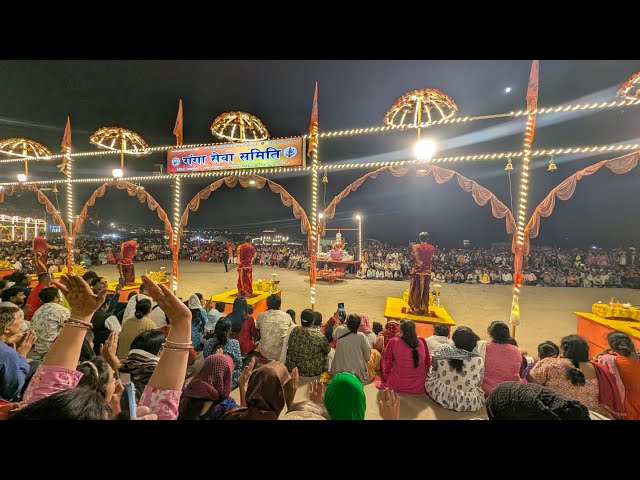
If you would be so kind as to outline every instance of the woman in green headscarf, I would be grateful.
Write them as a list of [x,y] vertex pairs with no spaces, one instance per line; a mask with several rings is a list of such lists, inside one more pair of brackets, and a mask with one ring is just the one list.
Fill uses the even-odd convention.
[[329,413],[332,420],[364,420],[366,407],[366,399],[362,384],[358,377],[352,373],[346,372],[341,372],[333,377],[328,387],[324,396],[324,403]]

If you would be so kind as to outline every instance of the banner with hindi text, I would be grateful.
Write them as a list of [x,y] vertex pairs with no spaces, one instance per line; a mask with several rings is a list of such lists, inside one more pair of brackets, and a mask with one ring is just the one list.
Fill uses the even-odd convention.
[[247,141],[240,143],[234,143],[192,148],[179,148],[168,150],[167,159],[167,173],[192,172],[200,172],[216,170],[250,169],[257,168],[305,166],[304,151],[304,141],[302,137],[294,137],[271,140]]

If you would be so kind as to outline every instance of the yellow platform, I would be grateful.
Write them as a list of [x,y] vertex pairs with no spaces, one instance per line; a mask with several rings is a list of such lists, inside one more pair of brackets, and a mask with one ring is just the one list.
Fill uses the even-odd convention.
[[434,312],[436,316],[418,315],[406,313],[402,313],[402,308],[410,309],[409,305],[401,298],[391,297],[387,297],[384,314],[385,318],[390,319],[408,319],[416,322],[416,330],[419,336],[426,337],[433,334],[433,324],[445,324],[453,326],[456,323],[443,306],[438,307],[434,305],[429,305],[429,310]]
[[[127,302],[129,294],[133,291],[139,293],[140,286],[142,285],[142,279],[136,278],[134,285],[125,285],[120,293],[120,302]],[[114,294],[119,284],[118,282],[109,282],[107,286],[107,290],[109,294]],[[169,288],[170,281],[160,283]]]
[[[254,296],[246,298],[248,304],[254,306],[254,317],[267,309],[266,304],[266,300],[272,293],[270,292],[258,291],[254,290]],[[233,289],[233,290],[214,295],[208,298],[205,297],[205,300],[211,300],[215,305],[215,302],[224,302],[226,306],[224,313],[231,313],[233,304],[238,295],[238,289]],[[276,290],[273,294],[277,295],[281,296],[282,290]]]

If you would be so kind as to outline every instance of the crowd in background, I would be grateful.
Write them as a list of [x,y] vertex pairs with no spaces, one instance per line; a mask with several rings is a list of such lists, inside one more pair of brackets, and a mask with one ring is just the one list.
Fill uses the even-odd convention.
[[[615,287],[640,288],[640,257],[635,248],[606,250],[593,248],[586,250],[575,249],[569,250],[531,247],[530,255],[524,258],[523,272],[525,285],[583,287]],[[512,284],[513,255],[509,249],[453,249],[437,248],[433,258],[432,282],[479,284]],[[401,247],[371,242],[363,250],[362,260],[356,274],[359,279],[407,280],[412,264],[409,246]],[[267,245],[256,244],[255,264],[281,268],[308,270],[310,265],[309,254],[305,246],[293,244]],[[83,262],[86,267],[118,263],[121,240],[79,237],[74,248],[75,263]],[[183,242],[179,257],[184,260],[218,263],[234,263],[237,243],[192,240]],[[0,258],[11,262],[17,270],[33,271],[32,242],[0,242]],[[139,247],[134,260],[140,262],[171,259],[171,251],[166,241],[160,237],[137,239]],[[47,262],[50,272],[59,272],[66,263],[66,249],[49,249]],[[62,246],[61,240],[51,240],[50,244]]]

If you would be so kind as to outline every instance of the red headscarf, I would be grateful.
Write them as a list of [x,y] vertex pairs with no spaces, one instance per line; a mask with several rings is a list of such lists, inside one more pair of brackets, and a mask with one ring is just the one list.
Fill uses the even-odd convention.
[[367,314],[362,313],[357,315],[360,317],[360,325],[358,329],[358,331],[363,333],[366,334],[373,333],[373,332],[370,325],[369,318]]
[[380,333],[384,336],[384,346],[386,347],[390,339],[391,339],[398,335],[400,331],[399,324],[395,319],[390,319],[385,326],[384,330]]
[[231,390],[232,376],[234,369],[233,359],[229,356],[224,354],[215,354],[206,358],[204,362],[187,387],[183,395],[189,398],[206,400],[216,402],[226,399],[230,394]]

